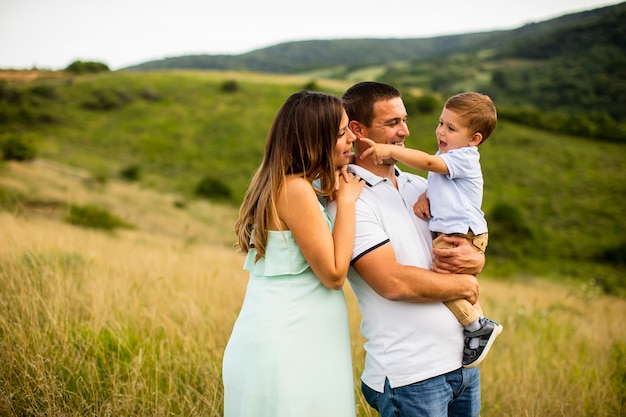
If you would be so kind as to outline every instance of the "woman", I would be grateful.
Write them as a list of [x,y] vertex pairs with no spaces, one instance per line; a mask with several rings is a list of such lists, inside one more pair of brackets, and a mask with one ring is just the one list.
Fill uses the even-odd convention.
[[[239,246],[247,255],[244,268],[251,273],[244,302],[224,354],[223,371],[225,416],[282,417],[355,417],[355,406],[347,309],[342,289],[349,267],[355,232],[355,205],[363,185],[359,178],[345,172],[355,137],[348,127],[348,119],[339,98],[326,94],[302,91],[288,98],[276,115],[267,137],[264,159],[252,180],[241,207],[235,227]],[[338,215],[333,225],[318,197],[335,198],[338,205]],[[341,169],[346,175],[339,179]]]

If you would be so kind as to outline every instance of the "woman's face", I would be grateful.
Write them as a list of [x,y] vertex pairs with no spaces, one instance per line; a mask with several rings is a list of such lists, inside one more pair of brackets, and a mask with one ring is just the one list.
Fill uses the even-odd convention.
[[345,111],[344,110],[335,148],[334,160],[337,167],[341,167],[347,165],[350,161],[352,145],[356,138],[348,126],[349,120]]

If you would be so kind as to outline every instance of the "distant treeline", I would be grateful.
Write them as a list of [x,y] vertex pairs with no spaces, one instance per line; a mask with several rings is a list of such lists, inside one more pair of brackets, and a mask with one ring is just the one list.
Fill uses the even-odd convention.
[[[198,69],[241,70],[281,73],[308,73],[315,77],[322,73],[327,77],[342,79],[358,79],[360,74],[379,74],[374,78],[407,89],[418,89],[444,97],[461,91],[478,90],[491,95],[497,103],[501,117],[550,130],[609,141],[626,142],[626,29],[626,3],[569,15],[539,23],[532,23],[515,30],[468,34],[420,39],[365,39],[289,42],[239,55],[198,55],[169,58],[137,65],[127,70]],[[377,71],[366,71],[376,66]]]

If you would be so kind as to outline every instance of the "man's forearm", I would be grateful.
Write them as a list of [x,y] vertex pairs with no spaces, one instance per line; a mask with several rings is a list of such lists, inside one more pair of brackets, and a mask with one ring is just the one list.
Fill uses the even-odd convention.
[[473,275],[441,274],[420,268],[400,265],[385,277],[386,285],[372,286],[380,295],[392,301],[399,301],[417,303],[443,302],[461,299],[466,299],[473,304],[477,299],[479,290],[477,278]]
[[473,300],[474,303],[478,298],[478,281],[474,275],[462,274],[440,274],[419,268],[410,267],[412,273],[410,277],[402,278],[397,279],[397,291],[395,301],[403,301],[415,303],[428,303],[450,301],[462,299]]

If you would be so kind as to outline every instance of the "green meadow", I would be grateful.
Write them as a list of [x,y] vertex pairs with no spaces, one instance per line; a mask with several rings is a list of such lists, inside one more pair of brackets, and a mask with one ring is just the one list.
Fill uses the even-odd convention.
[[[32,81],[6,81],[0,84],[0,144],[18,144],[37,153],[33,160],[0,163],[0,415],[122,416],[222,416],[221,357],[241,303],[247,282],[242,255],[234,251],[232,228],[243,192],[262,155],[265,135],[274,114],[287,96],[305,86],[340,95],[350,84],[292,76],[282,77],[232,72],[180,72],[114,73],[78,76],[49,74]],[[624,178],[626,155],[624,145],[549,133],[501,119],[494,135],[481,148],[485,185],[485,210],[490,226],[489,262],[481,278],[481,304],[505,329],[481,369],[483,384],[483,416],[626,416],[626,304],[625,295],[626,223],[621,212],[626,194]],[[411,105],[416,97],[405,91],[411,133],[406,145],[435,152],[434,131],[440,107],[423,114]],[[364,358],[357,305],[349,285],[345,289],[350,310],[355,388],[359,416],[376,416],[362,398],[357,386]],[[76,209],[96,208],[108,221],[76,221]],[[199,193],[198,186],[208,179],[220,192]]]
[[[0,81],[0,144],[13,140],[36,147],[37,156],[87,170],[95,184],[104,184],[109,180],[126,178],[148,188],[179,195],[181,205],[198,198],[217,199],[236,207],[262,157],[266,132],[277,109],[289,95],[305,87],[340,95],[351,84],[338,80],[327,81],[299,76],[279,76],[232,72],[170,72],[127,73],[121,72],[76,76],[53,73],[30,82]],[[626,218],[622,214],[626,193],[626,147],[619,143],[561,135],[501,119],[493,136],[481,146],[481,160],[485,177],[484,210],[489,221],[491,240],[487,273],[509,279],[523,279],[527,276],[540,276],[561,282],[571,280],[598,287],[602,292],[623,295],[626,287]],[[405,90],[404,97],[408,108],[411,133],[406,145],[430,152],[436,152],[434,131],[442,103],[437,103],[428,111],[419,110],[417,93]]]

